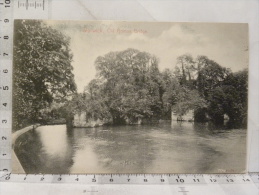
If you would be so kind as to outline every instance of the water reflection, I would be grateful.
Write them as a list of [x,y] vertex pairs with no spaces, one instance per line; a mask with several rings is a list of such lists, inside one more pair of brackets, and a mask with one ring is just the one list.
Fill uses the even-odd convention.
[[113,126],[94,128],[81,128],[67,129],[65,125],[53,126],[43,126],[36,129],[23,135],[17,140],[15,150],[17,155],[25,169],[29,173],[131,173],[207,173],[230,172],[240,172],[245,170],[246,148],[246,129],[234,129],[228,130],[224,128],[215,128],[208,124],[190,123],[164,122],[155,125],[119,126]]
[[[49,128],[48,126],[39,127],[39,128],[35,130],[37,131],[41,139],[42,147],[43,152],[48,153],[49,156],[53,157],[64,158],[67,154],[68,150],[70,150],[70,146],[68,141],[66,131],[64,131],[64,127],[63,126],[59,126],[57,125],[53,131],[53,128]],[[57,147],[57,145],[61,146],[63,147]]]

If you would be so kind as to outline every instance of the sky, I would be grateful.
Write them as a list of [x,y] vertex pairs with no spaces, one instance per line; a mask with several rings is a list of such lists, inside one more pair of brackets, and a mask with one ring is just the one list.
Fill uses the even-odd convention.
[[73,60],[72,65],[74,68],[73,72],[75,76],[75,81],[78,88],[78,92],[83,92],[84,87],[95,77],[96,73],[94,62],[98,56],[102,56],[112,51],[121,51],[130,48],[132,48],[152,54],[159,58],[159,68],[161,71],[168,68],[173,70],[176,65],[176,60],[178,56],[185,54],[190,54],[195,58],[199,55],[204,55],[220,64],[221,66],[229,68],[234,72],[241,70],[248,67],[248,25],[239,23],[179,23],[157,22],[125,22],[103,21],[44,21],[49,25],[59,30],[63,33],[71,38],[70,42],[71,50],[73,54]]

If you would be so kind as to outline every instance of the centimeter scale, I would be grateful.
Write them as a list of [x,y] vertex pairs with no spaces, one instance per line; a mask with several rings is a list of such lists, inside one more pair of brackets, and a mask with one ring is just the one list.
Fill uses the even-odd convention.
[[259,173],[241,174],[79,174],[81,175],[71,174],[56,175],[50,174],[16,174],[6,173],[1,175],[0,181],[10,182],[15,182],[48,183],[74,183],[97,184],[254,184],[259,185]]
[[[12,68],[13,32],[13,19],[48,19],[49,3],[47,0],[0,0],[0,182],[13,182],[24,183],[28,182],[33,183],[66,183],[97,184],[156,184],[165,185],[172,184],[182,186],[186,186],[195,184],[205,184],[209,186],[217,184],[227,184],[231,185],[235,184],[247,186],[247,187],[256,186],[259,188],[259,173],[241,174],[221,174],[217,175],[199,174],[111,174],[63,175],[54,175],[48,174],[44,175],[40,174],[11,174],[11,164],[12,142],[11,129],[12,123],[11,119],[12,105]],[[180,188],[180,193],[188,193],[184,189]]]

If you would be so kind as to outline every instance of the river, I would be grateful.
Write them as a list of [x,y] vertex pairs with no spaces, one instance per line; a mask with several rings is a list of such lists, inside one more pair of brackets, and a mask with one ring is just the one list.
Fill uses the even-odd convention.
[[26,173],[58,174],[103,173],[225,173],[237,173],[244,172],[246,168],[246,129],[228,129],[225,127],[216,127],[207,123],[206,124],[185,122],[180,123],[174,122],[163,122],[158,124],[146,125],[120,126],[106,126],[95,128],[78,128],[68,129],[65,125],[45,126],[41,126],[20,136],[17,140],[15,146],[15,151]]

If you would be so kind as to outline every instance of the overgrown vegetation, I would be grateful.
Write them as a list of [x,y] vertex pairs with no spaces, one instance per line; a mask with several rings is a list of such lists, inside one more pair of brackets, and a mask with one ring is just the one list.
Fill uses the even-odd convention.
[[105,119],[111,121],[115,124],[123,124],[127,121],[133,121],[137,119],[170,119],[172,110],[177,116],[182,116],[190,110],[194,110],[194,120],[200,122],[211,120],[218,124],[223,123],[224,115],[228,116],[231,122],[246,124],[247,120],[248,69],[234,73],[229,69],[222,67],[216,62],[205,56],[199,56],[195,59],[190,55],[186,54],[178,57],[176,66],[172,64],[173,69],[159,70],[159,59],[154,55],[134,49],[128,49],[123,51],[111,52],[97,58],[94,64],[98,75],[85,88],[84,92],[80,94],[77,93],[71,64],[72,56],[69,46],[69,39],[61,33],[39,21],[15,20],[14,49],[14,72],[13,80],[14,84],[13,99],[13,123],[14,129],[18,129],[28,124],[39,122],[53,118],[63,118],[72,119],[74,114],[78,112],[86,112],[86,116],[90,119]]
[[69,48],[69,39],[61,33],[45,25],[43,22],[35,20],[15,20],[14,43],[14,48],[13,89],[13,128],[18,129],[32,123],[43,120],[45,114],[50,115],[50,111],[48,111],[53,102],[62,103],[66,102],[72,94],[76,92],[76,85],[74,81],[74,76],[72,72],[73,68],[71,65],[72,55]]
[[199,56],[195,59],[190,55],[183,55],[177,58],[177,67],[173,70],[166,69],[162,72],[159,71],[158,66],[159,62],[158,58],[148,53],[139,51],[134,49],[126,49],[128,50],[117,52],[111,52],[103,56],[99,56],[96,60],[95,65],[98,73],[96,78],[86,87],[81,99],[87,106],[80,106],[88,113],[98,118],[112,118],[113,123],[117,124],[124,123],[129,119],[133,121],[137,118],[146,119],[170,119],[172,110],[177,115],[181,117],[190,110],[194,110],[194,120],[200,122],[211,120],[218,124],[224,123],[224,114],[228,116],[231,122],[246,124],[247,108],[247,91],[248,71],[244,70],[237,73],[232,73],[230,69],[226,69],[214,61],[209,59],[205,56]]

